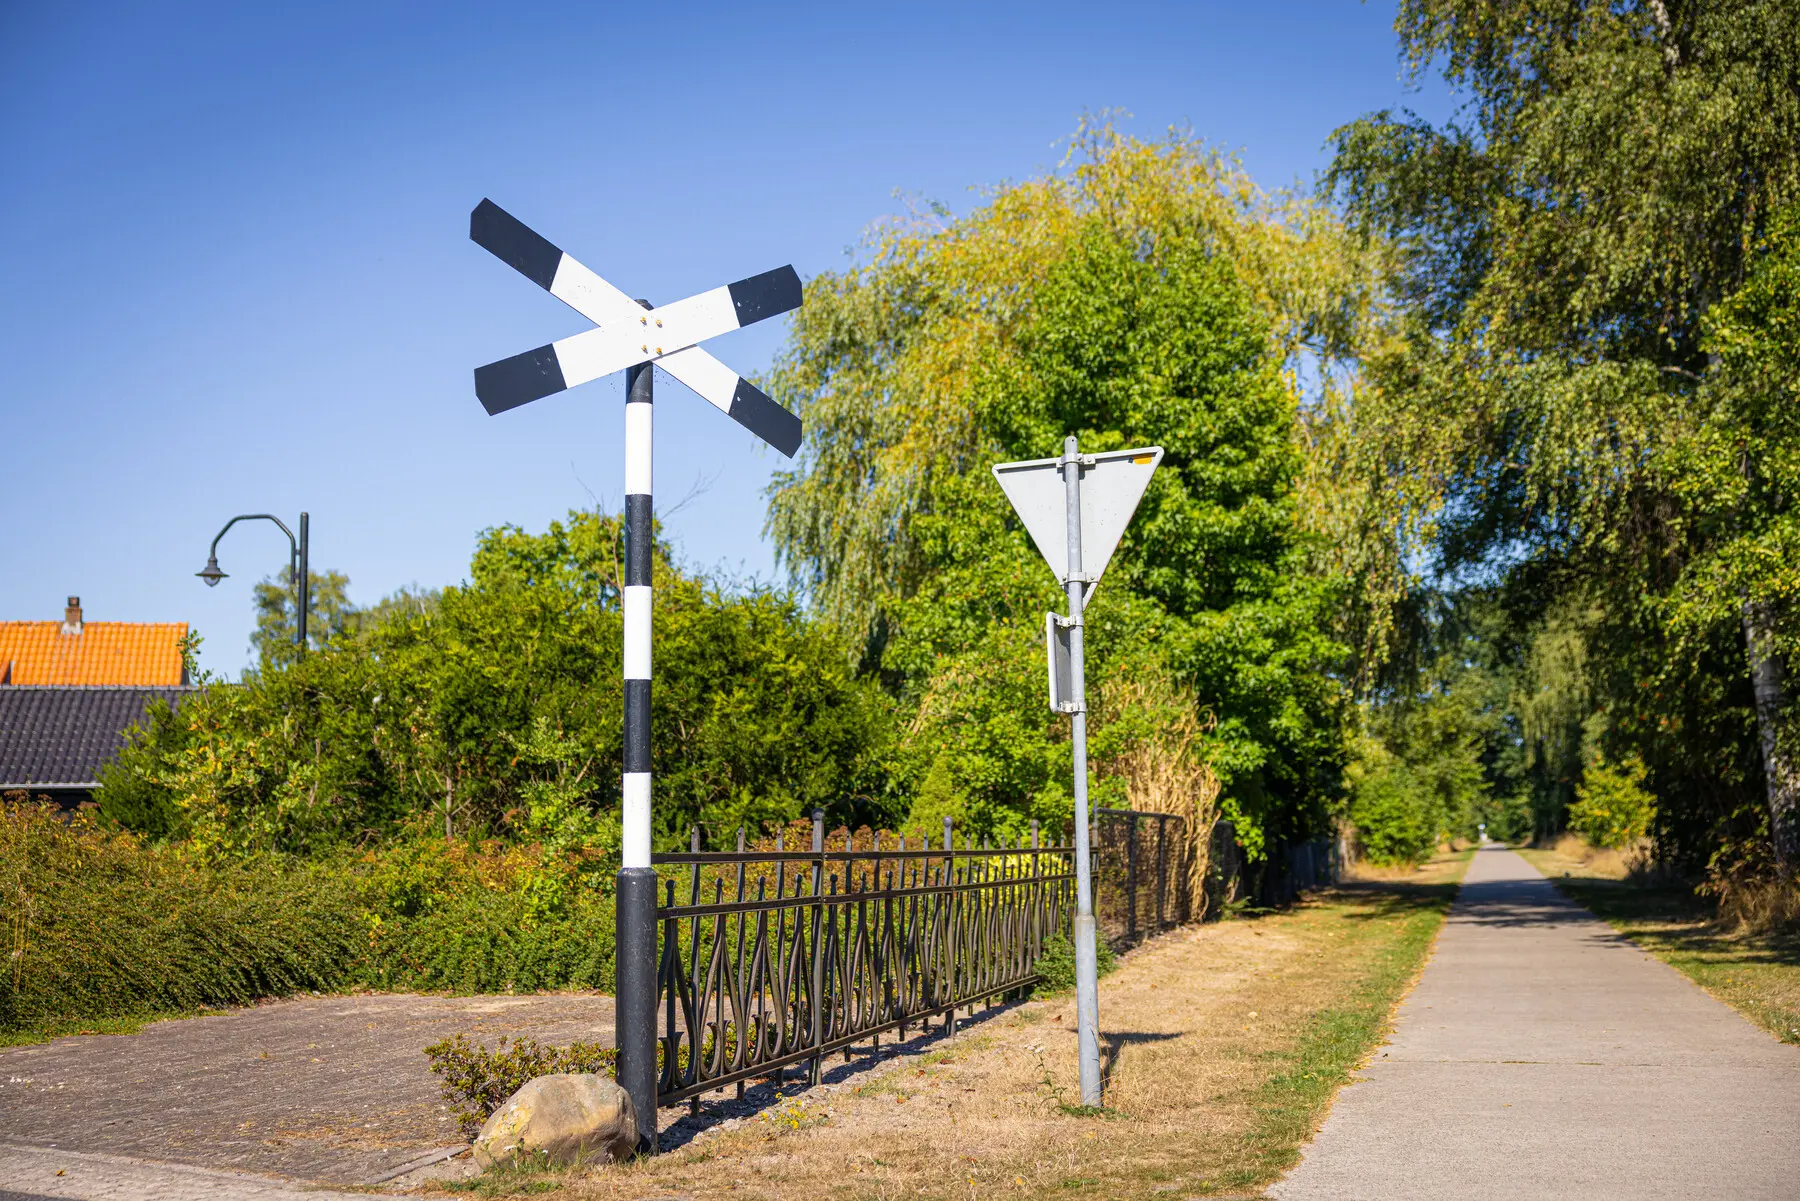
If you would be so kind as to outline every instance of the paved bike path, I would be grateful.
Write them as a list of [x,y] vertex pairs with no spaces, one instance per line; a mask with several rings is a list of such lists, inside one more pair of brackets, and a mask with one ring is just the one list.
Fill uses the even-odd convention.
[[1795,1198],[1800,1185],[1800,1048],[1781,1044],[1570,901],[1515,852],[1489,846],[1476,854],[1419,986],[1401,1006],[1394,1038],[1339,1099],[1297,1169],[1270,1192],[1281,1201],[1440,1198]]

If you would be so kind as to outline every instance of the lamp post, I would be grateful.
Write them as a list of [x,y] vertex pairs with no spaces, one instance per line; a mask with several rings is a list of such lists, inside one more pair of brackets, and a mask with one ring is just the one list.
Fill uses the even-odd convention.
[[303,658],[306,648],[309,589],[308,547],[309,516],[304,510],[300,515],[298,538],[280,518],[267,514],[240,515],[232,517],[213,539],[205,568],[195,574],[212,587],[228,576],[218,565],[216,551],[218,543],[234,524],[245,520],[268,520],[277,525],[290,540],[290,571],[295,584],[297,600],[297,625],[296,642],[298,653]]

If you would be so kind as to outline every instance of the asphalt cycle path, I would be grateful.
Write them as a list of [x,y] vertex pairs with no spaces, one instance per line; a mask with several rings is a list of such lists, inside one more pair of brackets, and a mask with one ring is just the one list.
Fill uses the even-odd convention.
[[1530,1198],[1800,1198],[1800,1047],[1783,1045],[1569,900],[1519,855],[1495,845],[1477,852],[1421,981],[1400,1008],[1394,1037],[1340,1097],[1297,1169],[1270,1191],[1280,1201]]

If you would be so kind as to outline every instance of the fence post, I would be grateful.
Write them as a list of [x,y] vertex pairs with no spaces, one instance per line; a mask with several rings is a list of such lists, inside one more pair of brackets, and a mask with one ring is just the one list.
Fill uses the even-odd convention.
[[1158,820],[1157,831],[1157,850],[1156,855],[1157,865],[1156,920],[1159,931],[1166,926],[1165,913],[1165,901],[1167,889],[1166,836],[1167,815],[1161,815]]
[[[749,1025],[741,1012],[737,1017],[737,1027],[734,1038],[733,1068],[740,1066],[754,1054]],[[737,979],[743,980],[745,945],[745,915],[740,911],[737,918]],[[736,901],[741,905],[745,899],[746,863],[740,858],[736,872]],[[746,828],[741,824],[736,831],[735,850],[740,857],[746,854]],[[736,1086],[736,1098],[741,1101],[745,1094],[745,1081],[739,1080]],[[761,1038],[760,1021],[755,1036],[759,1042]]]
[[1035,818],[1030,822],[1032,855],[1031,864],[1032,882],[1030,896],[1030,933],[1028,941],[1028,950],[1034,972],[1041,953],[1044,934],[1042,920],[1042,905],[1044,891],[1040,855],[1040,821]]
[[815,856],[812,878],[813,913],[812,928],[813,941],[811,970],[812,1016],[812,1040],[815,1053],[810,1062],[809,1083],[815,1086],[819,1084],[822,1072],[824,961],[823,957],[824,911],[822,898],[824,878],[824,815],[822,809],[813,809],[812,851]]
[[[906,886],[907,860],[905,856],[907,845],[905,833],[900,833],[898,837],[896,867],[903,890]],[[896,956],[895,960],[897,972],[906,972],[907,951],[904,945],[904,933],[895,945]],[[902,1018],[898,1028],[898,1042],[904,1044],[907,1038],[907,1022]],[[904,1012],[904,987],[906,982],[903,975],[897,983],[901,991],[901,1012]],[[906,913],[906,902],[903,898],[901,908],[901,921],[904,925]]]
[[[700,1076],[706,1022],[703,1010],[704,992],[700,985],[700,920],[697,916],[692,922],[692,935],[690,940],[692,959],[691,977],[695,994],[693,1028],[689,1032],[689,1059],[691,1079],[698,1080]],[[692,867],[692,903],[698,904],[701,897],[701,866],[696,862]],[[697,824],[690,827],[690,853],[698,854],[701,848],[701,833]],[[689,1100],[690,1113],[696,1116],[700,1113],[700,1098],[696,1095]]]
[[1135,941],[1138,922],[1137,883],[1138,871],[1137,867],[1138,815],[1134,812],[1127,818],[1127,875],[1126,880],[1127,902],[1127,922],[1126,939],[1128,943]]
[[[849,898],[852,891],[854,845],[852,832],[846,827],[844,850],[846,854],[844,877],[844,891],[846,899],[842,914],[844,918],[842,934],[838,939],[834,939],[834,945],[840,946],[851,938],[851,905]],[[844,1063],[850,1063],[852,1058],[852,1047],[847,1042],[843,1049]],[[831,922],[835,930],[838,910],[834,905]],[[846,966],[846,978],[848,975],[848,951],[843,951],[843,955]],[[844,1000],[849,1006],[849,997],[847,992]],[[854,986],[847,984],[846,989]]]
[[949,890],[946,894],[946,959],[950,1005],[945,1020],[945,1035],[954,1035],[956,1028],[957,966],[957,932],[960,907],[960,894],[955,891],[956,878],[954,866],[953,819],[946,815],[943,820],[943,842],[946,855],[945,874],[946,885]]

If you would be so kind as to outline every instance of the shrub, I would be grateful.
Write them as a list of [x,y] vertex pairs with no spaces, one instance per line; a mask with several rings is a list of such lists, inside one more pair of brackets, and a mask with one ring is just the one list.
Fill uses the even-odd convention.
[[368,853],[307,862],[271,855],[222,860],[153,844],[101,824],[88,809],[66,819],[54,806],[28,804],[18,794],[0,809],[0,927],[8,956],[0,975],[0,1031],[48,1031],[104,1020],[251,1003],[260,998],[354,986],[495,993],[572,987],[610,990],[613,976],[613,903],[585,852],[552,853],[539,846],[471,845],[424,838]]
[[1647,771],[1641,760],[1632,756],[1617,764],[1600,763],[1587,771],[1585,780],[1576,790],[1578,800],[1569,809],[1569,826],[1594,846],[1609,849],[1622,848],[1647,836],[1656,815],[1656,798],[1642,785]]
[[358,976],[373,987],[470,992],[508,992],[563,988],[611,989],[613,974],[614,912],[607,861],[585,845],[559,852],[541,844],[447,842],[422,828],[411,829],[408,840],[359,857],[349,866],[360,882],[368,940]]
[[1416,863],[1428,857],[1436,847],[1440,830],[1440,811],[1433,798],[1423,792],[1402,767],[1384,765],[1354,781],[1349,814],[1355,826],[1362,854],[1377,864]]
[[248,1003],[260,997],[339,986],[347,980],[357,949],[356,901],[346,883],[319,869],[294,870],[264,859],[221,865],[145,849],[133,835],[105,830],[87,809],[65,819],[54,806],[20,803],[0,804],[0,909],[4,909],[11,964],[0,977],[0,1030],[40,1029],[97,1019]]
[[614,911],[610,897],[584,900],[553,917],[531,921],[529,894],[478,887],[442,899],[427,912],[389,920],[366,910],[363,919],[369,932],[367,951],[358,974],[371,987],[479,993],[505,993],[574,988],[610,991],[613,979]]
[[[1073,991],[1076,984],[1076,964],[1074,943],[1068,937],[1058,934],[1046,940],[1036,966],[1040,979],[1032,992],[1037,996],[1055,996]],[[1106,939],[1098,938],[1096,960],[1097,976],[1106,976],[1117,968],[1117,959]]]
[[472,1138],[503,1103],[534,1077],[562,1073],[592,1073],[613,1076],[616,1070],[617,1049],[594,1043],[574,1043],[564,1047],[545,1045],[525,1036],[510,1041],[503,1034],[493,1051],[459,1033],[424,1048],[431,1070],[441,1078],[441,1090],[465,1136]]

